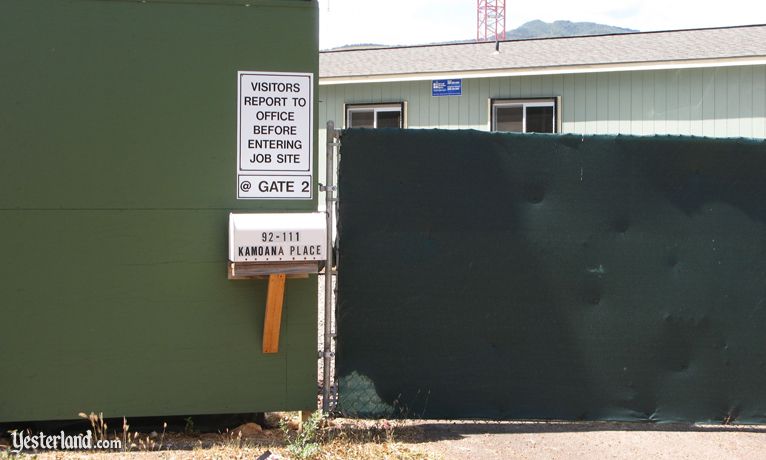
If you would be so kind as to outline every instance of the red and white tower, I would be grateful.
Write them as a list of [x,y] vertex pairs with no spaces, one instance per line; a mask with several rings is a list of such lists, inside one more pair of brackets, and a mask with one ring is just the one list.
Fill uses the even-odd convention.
[[505,15],[506,9],[506,4],[505,0],[477,0],[477,41],[488,41],[505,40],[505,35],[506,19]]

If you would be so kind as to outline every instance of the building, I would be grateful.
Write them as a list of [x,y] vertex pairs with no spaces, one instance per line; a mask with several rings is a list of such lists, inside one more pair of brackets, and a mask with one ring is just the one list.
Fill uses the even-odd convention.
[[[320,132],[324,120],[334,120],[338,127],[385,127],[463,129],[591,134],[624,134],[641,135],[670,134],[721,137],[766,138],[766,25],[478,43],[464,43],[325,51],[320,54],[319,105]],[[436,95],[435,85],[442,85],[442,94],[459,93],[459,95]],[[452,80],[449,92],[441,80]]]
[[[262,346],[268,281],[227,279],[229,212],[311,211],[317,199],[237,200],[238,88],[248,86],[237,71],[318,73],[318,4],[314,1],[229,0],[124,2],[118,1],[2,0],[0,6],[3,117],[0,126],[0,312],[3,330],[0,334],[0,423],[77,419],[79,412],[103,413],[105,417],[128,417],[215,414],[316,409],[317,369],[317,276],[288,281],[280,353],[264,353]],[[289,39],[274,40],[289,30]]]

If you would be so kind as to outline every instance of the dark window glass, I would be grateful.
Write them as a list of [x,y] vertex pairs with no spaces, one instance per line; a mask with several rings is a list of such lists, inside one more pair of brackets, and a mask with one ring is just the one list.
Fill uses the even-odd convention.
[[547,133],[554,133],[553,120],[554,108],[550,106],[538,107],[528,107],[526,109],[526,132]]
[[359,111],[355,110],[348,112],[348,123],[350,128],[374,128],[374,114],[373,110],[369,110]]
[[523,132],[523,106],[497,106],[495,114],[496,118],[495,123],[495,131],[516,132]]
[[399,128],[402,126],[401,119],[401,113],[398,111],[379,111],[377,114],[377,128]]

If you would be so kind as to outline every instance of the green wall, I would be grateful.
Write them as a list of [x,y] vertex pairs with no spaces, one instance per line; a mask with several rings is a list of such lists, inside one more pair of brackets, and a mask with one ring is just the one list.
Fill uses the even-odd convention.
[[314,210],[317,201],[239,201],[235,200],[237,70],[317,72],[318,22],[316,1],[195,1],[5,0],[0,3],[0,102],[0,302],[0,421],[72,419],[81,411],[103,411],[105,416],[140,416],[311,409],[316,407],[316,278],[288,280],[280,352],[274,356],[260,353],[267,282],[227,280],[227,224],[229,211]]

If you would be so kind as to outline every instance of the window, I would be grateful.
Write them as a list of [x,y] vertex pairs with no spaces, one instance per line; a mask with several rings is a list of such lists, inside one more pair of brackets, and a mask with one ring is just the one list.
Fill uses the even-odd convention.
[[397,103],[371,104],[346,104],[346,121],[345,126],[348,128],[402,128],[406,127],[405,114],[405,102]]
[[490,99],[490,106],[491,131],[535,133],[554,133],[559,132],[558,113],[559,102],[558,98],[542,98],[538,99]]

